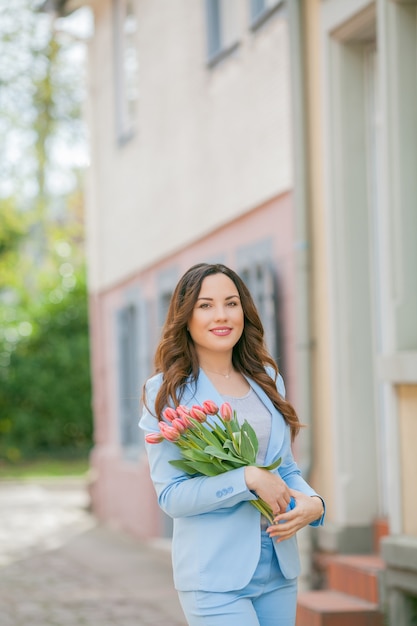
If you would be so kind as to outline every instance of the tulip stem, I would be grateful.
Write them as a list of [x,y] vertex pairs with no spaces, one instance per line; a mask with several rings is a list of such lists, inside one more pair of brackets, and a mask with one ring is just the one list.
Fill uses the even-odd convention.
[[250,502],[253,506],[259,510],[264,517],[266,517],[271,524],[273,523],[273,515],[272,510],[266,502],[261,499],[256,499],[258,500],[251,500]]

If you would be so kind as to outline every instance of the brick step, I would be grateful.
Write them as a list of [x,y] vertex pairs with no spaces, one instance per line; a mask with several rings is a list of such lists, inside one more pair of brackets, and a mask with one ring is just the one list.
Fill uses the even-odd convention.
[[298,597],[296,626],[353,626],[383,626],[383,615],[378,609],[377,605],[337,591],[327,590],[322,591],[315,591],[300,593]]
[[326,564],[327,574],[327,585],[328,589],[351,595],[374,604],[380,603],[379,592],[379,577],[385,566],[383,560],[376,555],[335,555],[328,559]]

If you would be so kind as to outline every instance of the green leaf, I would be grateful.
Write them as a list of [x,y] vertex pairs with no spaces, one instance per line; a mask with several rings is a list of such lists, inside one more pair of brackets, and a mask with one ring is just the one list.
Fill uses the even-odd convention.
[[240,432],[240,425],[238,421],[236,416],[236,412],[234,412],[234,416],[230,422],[229,423],[232,431],[235,432]]
[[194,444],[199,448],[197,449],[203,450],[207,446],[206,442],[202,440],[200,436],[196,435],[194,431],[190,429],[189,429],[184,433],[183,437]]
[[226,432],[218,423],[212,425],[213,430],[213,434],[216,438],[217,436],[218,441],[222,444],[224,443],[227,437],[227,433]]
[[234,456],[236,453],[234,444],[231,440],[227,440],[223,445],[223,448],[226,449],[231,450],[231,452],[232,452]]
[[254,448],[248,435],[246,431],[242,427],[241,436],[241,457],[248,463],[254,463],[256,460],[256,456]]
[[217,437],[213,434],[213,432],[206,427],[205,426],[201,426],[197,432],[200,437],[205,440],[205,442],[214,446],[222,445],[219,441]]
[[179,469],[184,472],[190,474],[194,474],[197,472],[193,469],[192,464],[192,462],[184,460],[170,460],[169,463],[178,469]]
[[246,432],[250,440],[255,452],[254,461],[256,460],[256,454],[257,456],[259,446],[257,436],[255,431],[248,421],[246,419],[242,427],[242,431]]
[[189,460],[194,461],[194,460],[203,462],[207,462],[207,454],[202,450],[187,448],[182,448],[181,452],[183,456],[184,457]]
[[197,474],[208,476],[216,476],[225,472],[222,470],[220,470],[211,463],[205,463],[197,461],[185,460],[187,461],[177,460],[170,460],[169,463],[175,467],[187,473],[192,475]]
[[233,433],[233,437],[232,441],[236,452],[240,457],[241,451],[240,453],[241,447],[241,433],[239,429],[239,432],[235,432]]
[[275,469],[280,465],[282,461],[281,457],[279,457],[276,461],[271,464],[267,466],[258,466],[261,467],[264,469],[271,471]]
[[219,459],[223,459],[232,463],[236,463],[238,466],[243,466],[248,464],[242,459],[237,457],[217,448],[210,446],[206,446],[205,452],[211,456],[215,457]]

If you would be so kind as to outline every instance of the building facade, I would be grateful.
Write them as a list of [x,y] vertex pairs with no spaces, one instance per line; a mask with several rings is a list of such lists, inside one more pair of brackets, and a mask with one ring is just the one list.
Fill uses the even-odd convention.
[[173,288],[184,271],[195,263],[221,261],[233,267],[244,277],[257,302],[264,324],[269,347],[281,366],[290,398],[297,400],[296,312],[297,298],[295,287],[298,271],[294,252],[295,228],[292,189],[292,118],[288,15],[284,2],[228,2],[102,1],[92,4],[96,31],[90,43],[89,100],[92,161],[87,210],[87,232],[94,391],[95,443],[91,458],[93,480],[91,490],[94,510],[102,519],[122,526],[142,537],[170,536],[170,523],[159,511],[150,481],[142,437],[137,427],[142,383],[153,371],[153,356]]
[[[318,534],[317,549],[324,553],[369,553],[375,550],[375,532],[386,535],[381,544],[386,566],[384,582],[386,605],[392,622],[410,626],[417,596],[417,504],[414,496],[417,467],[414,445],[417,435],[417,0],[211,0],[194,2],[157,0],[92,0],[96,31],[90,45],[90,118],[92,158],[87,217],[96,442],[91,456],[93,509],[102,519],[118,524],[142,537],[170,536],[170,523],[158,512],[137,424],[141,384],[152,371],[152,357],[172,290],[181,273],[199,261],[224,261],[243,275],[256,298],[265,324],[268,343],[284,374],[289,395],[307,426],[295,450],[304,473],[327,501],[326,525]],[[75,4],[59,2],[61,9]]]
[[386,607],[391,624],[415,624],[417,599],[417,510],[415,497],[411,497],[417,477],[417,459],[413,445],[417,435],[417,199],[417,5],[416,1],[311,0],[299,3],[294,22],[303,34],[293,52],[302,71],[300,92],[305,95],[301,121],[305,134],[298,147],[298,158],[306,164],[306,176],[297,183],[305,190],[310,216],[313,256],[313,334],[316,340],[313,362],[314,413],[318,438],[315,469],[328,505],[327,526],[320,531],[319,545],[325,552],[372,552],[375,528],[385,520],[386,527],[380,550],[386,565],[384,581]]

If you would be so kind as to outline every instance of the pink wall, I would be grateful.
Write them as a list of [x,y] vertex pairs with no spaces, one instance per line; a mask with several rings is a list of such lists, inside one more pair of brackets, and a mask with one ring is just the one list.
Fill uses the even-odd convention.
[[[115,313],[122,304],[125,290],[139,284],[143,296],[148,300],[157,299],[157,279],[160,272],[175,265],[181,274],[194,263],[209,260],[221,255],[227,265],[236,267],[237,249],[269,238],[273,242],[273,263],[277,269],[282,301],[283,341],[286,368],[284,373],[289,399],[294,398],[295,386],[294,355],[294,244],[292,210],[292,195],[288,193],[269,201],[176,253],[108,290],[90,297],[90,307],[95,427],[95,446],[91,455],[91,491],[93,510],[100,519],[121,527],[143,538],[162,535],[162,522],[148,471],[146,457],[143,452],[138,462],[129,462],[123,459],[118,439],[116,374],[117,368],[115,349],[116,345],[114,326]],[[140,396],[143,381],[138,381],[138,396]]]

